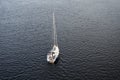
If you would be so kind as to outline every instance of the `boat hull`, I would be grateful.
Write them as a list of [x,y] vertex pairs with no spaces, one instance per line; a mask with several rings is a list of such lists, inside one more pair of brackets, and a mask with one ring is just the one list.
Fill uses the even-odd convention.
[[52,50],[47,54],[47,62],[51,63],[55,63],[55,62],[59,55],[59,50],[58,46],[56,46],[54,45]]

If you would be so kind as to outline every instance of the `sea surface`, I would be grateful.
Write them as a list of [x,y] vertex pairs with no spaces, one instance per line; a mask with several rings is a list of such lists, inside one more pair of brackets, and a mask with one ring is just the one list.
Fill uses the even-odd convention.
[[[120,0],[0,0],[0,80],[120,80]],[[58,43],[60,50],[60,55],[57,64],[51,64],[47,63],[46,58],[47,53],[52,49],[53,43],[53,39],[52,35],[53,31],[52,26],[52,16],[53,10],[55,13],[58,39]]]

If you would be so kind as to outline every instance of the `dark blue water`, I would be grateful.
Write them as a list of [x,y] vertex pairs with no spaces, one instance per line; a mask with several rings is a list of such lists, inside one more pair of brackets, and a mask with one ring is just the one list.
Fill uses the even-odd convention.
[[[0,80],[120,80],[120,0],[0,0]],[[46,61],[46,55],[52,47],[53,40],[52,37],[52,12],[55,7],[56,22],[57,28],[58,42],[60,50],[60,56],[57,64],[48,64]]]

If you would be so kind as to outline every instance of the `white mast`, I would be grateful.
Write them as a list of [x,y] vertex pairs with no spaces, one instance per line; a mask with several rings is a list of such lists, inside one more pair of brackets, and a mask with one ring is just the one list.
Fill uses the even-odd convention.
[[54,45],[58,46],[57,39],[57,35],[56,28],[55,19],[55,15],[53,11],[53,33]]

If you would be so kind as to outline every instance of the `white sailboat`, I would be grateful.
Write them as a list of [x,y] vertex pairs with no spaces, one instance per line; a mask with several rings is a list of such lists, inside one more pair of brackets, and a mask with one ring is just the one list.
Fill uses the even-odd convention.
[[54,42],[52,50],[47,54],[47,62],[51,63],[55,63],[55,62],[59,55],[59,48],[57,42],[57,35],[56,31],[55,18],[54,11],[53,14],[53,26],[54,38]]

